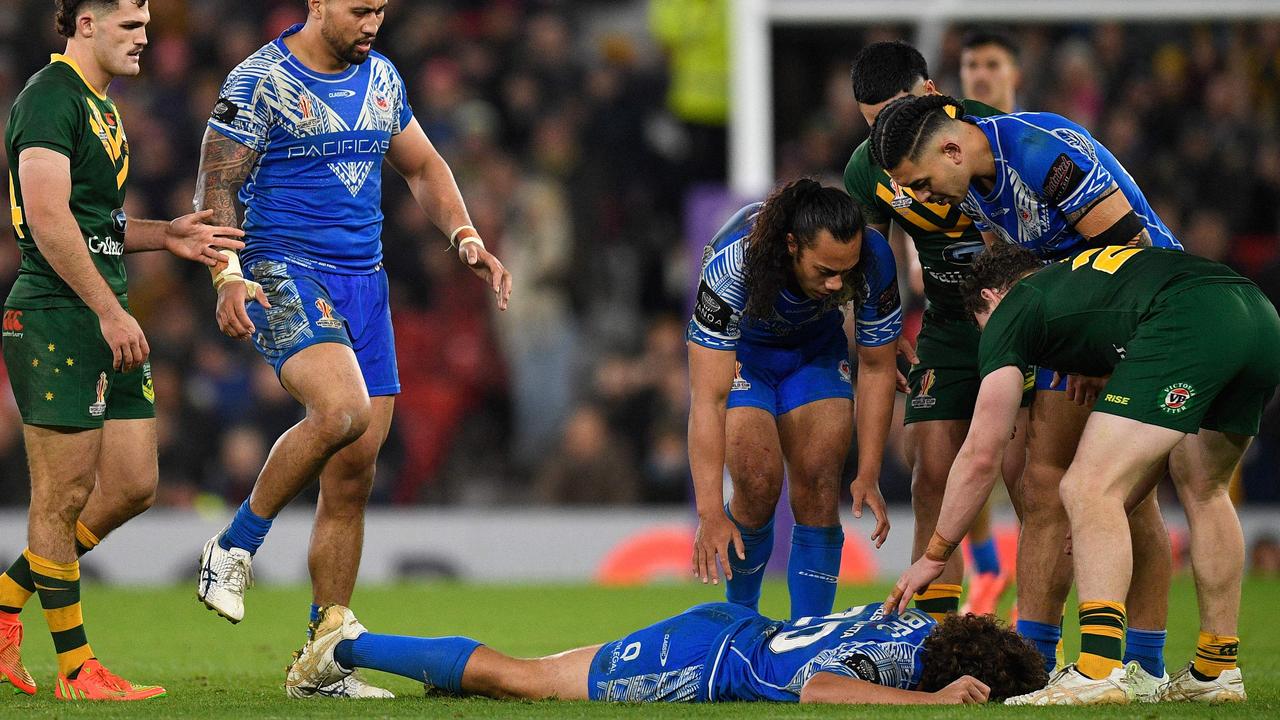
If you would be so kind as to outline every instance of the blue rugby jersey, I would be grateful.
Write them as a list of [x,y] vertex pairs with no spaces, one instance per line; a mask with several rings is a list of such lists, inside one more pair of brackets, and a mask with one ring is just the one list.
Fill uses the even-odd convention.
[[[775,346],[798,346],[807,341],[822,337],[843,324],[840,310],[825,303],[782,289],[775,304],[773,317],[768,319],[744,318],[743,314],[747,304],[747,289],[745,283],[745,257],[746,241],[762,203],[754,203],[739,210],[717,233],[705,250],[694,312],[687,329],[687,339],[711,349],[734,350],[739,341]],[[864,229],[863,260],[866,299],[855,315],[855,343],[864,346],[878,346],[893,342],[901,333],[902,313],[892,250],[882,235],[871,227]]]
[[374,271],[382,260],[381,166],[392,137],[411,125],[413,115],[401,76],[385,57],[373,51],[365,62],[331,75],[306,68],[288,49],[283,40],[303,27],[296,24],[239,64],[228,76],[207,126],[261,154],[238,196],[245,208],[243,264],[247,267],[259,259],[279,260],[329,271],[355,274]]
[[852,608],[841,613],[786,622],[761,617],[743,621],[707,659],[706,701],[750,701],[759,700],[797,702],[804,685],[817,673],[828,672],[900,689],[917,689],[923,670],[923,642],[937,623],[930,616],[914,608],[900,615],[884,617],[879,604]]
[[961,207],[980,230],[996,232],[1005,242],[1017,244],[1048,260],[1063,258],[1085,248],[1088,242],[1068,223],[1066,216],[1101,199],[1114,182],[1145,226],[1155,247],[1183,248],[1154,211],[1131,176],[1116,158],[1082,127],[1061,116],[1042,112],[1024,112],[983,118],[967,116],[988,138],[995,161],[996,175],[993,191],[985,194],[971,185]]

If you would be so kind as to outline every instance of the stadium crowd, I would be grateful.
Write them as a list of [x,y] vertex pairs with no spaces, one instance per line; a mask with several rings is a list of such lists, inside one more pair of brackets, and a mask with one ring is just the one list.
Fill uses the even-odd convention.
[[[385,182],[383,243],[391,277],[402,391],[374,493],[374,502],[604,504],[684,501],[690,489],[685,444],[688,384],[683,334],[694,262],[681,235],[686,191],[698,182],[723,180],[727,19],[707,9],[722,3],[615,0],[591,4],[524,0],[413,2],[394,2],[377,44],[403,71],[416,116],[456,174],[476,225],[516,279],[511,309],[499,315],[481,286],[460,269],[400,181]],[[1062,113],[1089,127],[1139,180],[1158,212],[1192,252],[1231,263],[1280,303],[1280,23],[1188,25],[1011,27],[1021,53],[1020,106]],[[273,438],[297,420],[299,410],[250,346],[221,337],[212,318],[214,297],[204,268],[153,252],[130,258],[130,302],[150,340],[160,426],[161,505],[238,504],[252,485]],[[200,136],[227,70],[303,15],[297,0],[156,2],[142,77],[112,85],[132,145],[128,214],[172,218],[190,211]],[[909,28],[850,28],[774,33],[778,178],[822,174],[835,186],[850,152],[868,134],[849,89],[849,60],[868,41],[910,36]],[[0,105],[8,109],[24,81],[60,46],[46,0],[17,0],[0,6]],[[1247,502],[1280,502],[1280,411],[1274,402],[1262,435],[1246,460],[1241,495]],[[23,505],[27,495],[20,420],[10,398],[0,410],[0,502]],[[943,91],[959,95],[958,62],[963,27],[949,30],[934,75]],[[904,467],[889,462],[882,480],[886,498],[906,500],[910,485]],[[696,103],[678,90],[691,65],[714,79]],[[0,288],[11,284],[19,257],[12,241],[0,243]]]

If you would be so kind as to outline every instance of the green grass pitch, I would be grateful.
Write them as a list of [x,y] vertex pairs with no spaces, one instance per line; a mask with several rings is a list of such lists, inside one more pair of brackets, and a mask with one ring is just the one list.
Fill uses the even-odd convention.
[[[35,602],[26,610],[25,660],[42,688],[36,697],[0,693],[0,718],[165,718],[394,717],[509,718],[717,717],[721,718],[850,717],[850,708],[765,704],[653,706],[552,702],[526,703],[425,698],[420,684],[372,672],[371,677],[400,696],[390,701],[286,700],[280,685],[291,651],[302,645],[309,595],[304,588],[254,588],[247,597],[247,619],[236,627],[206,611],[194,598],[193,588],[126,590],[89,585],[85,591],[87,630],[93,648],[109,667],[133,681],[166,685],[170,696],[143,703],[66,705],[53,700],[51,683],[56,670],[52,646]],[[427,635],[466,634],[514,655],[537,655],[612,639],[697,603],[720,598],[720,588],[675,584],[633,589],[607,589],[585,586],[423,584],[359,589],[353,603],[363,623],[375,632]],[[1280,581],[1252,581],[1245,583],[1241,631],[1241,658],[1251,702],[1242,707],[1223,709],[1187,705],[1131,706],[1124,708],[876,708],[874,718],[998,718],[1034,715],[1089,717],[1280,717]],[[1197,627],[1193,584],[1183,576],[1174,583],[1167,660],[1172,668],[1188,660],[1194,648]],[[841,587],[838,607],[883,599],[887,587]],[[774,582],[765,587],[765,612],[785,613],[786,585]],[[1074,620],[1068,617],[1067,640],[1074,641]],[[1068,658],[1076,652],[1068,642]]]

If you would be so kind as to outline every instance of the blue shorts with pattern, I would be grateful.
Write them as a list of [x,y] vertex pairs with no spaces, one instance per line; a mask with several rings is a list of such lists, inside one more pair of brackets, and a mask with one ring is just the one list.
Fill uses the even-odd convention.
[[802,406],[820,400],[834,398],[853,399],[853,392],[847,336],[841,328],[808,341],[797,347],[773,346],[740,341],[736,349],[738,366],[727,401],[727,408],[756,407],[771,413],[776,417]]
[[373,273],[356,275],[327,272],[295,263],[275,260],[259,260],[245,267],[246,277],[261,283],[271,307],[265,308],[253,301],[247,305],[248,314],[255,327],[254,346],[273,367],[278,376],[287,360],[306,347],[325,342],[341,343],[353,349],[370,396],[394,395],[400,392],[390,308],[387,274],[380,263]]

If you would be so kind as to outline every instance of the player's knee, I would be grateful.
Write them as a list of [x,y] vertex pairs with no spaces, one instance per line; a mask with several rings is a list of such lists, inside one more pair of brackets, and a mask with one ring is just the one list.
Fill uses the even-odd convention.
[[124,489],[120,494],[118,501],[122,508],[130,512],[132,516],[144,512],[153,506],[156,499],[156,494],[157,487],[155,482],[149,483],[139,483]]
[[922,508],[936,508],[941,506],[947,478],[947,472],[939,472],[926,463],[918,465],[912,475],[911,488],[913,507]]
[[370,406],[367,397],[313,408],[309,411],[308,418],[319,441],[327,447],[342,448],[356,441],[368,428],[371,418]]

